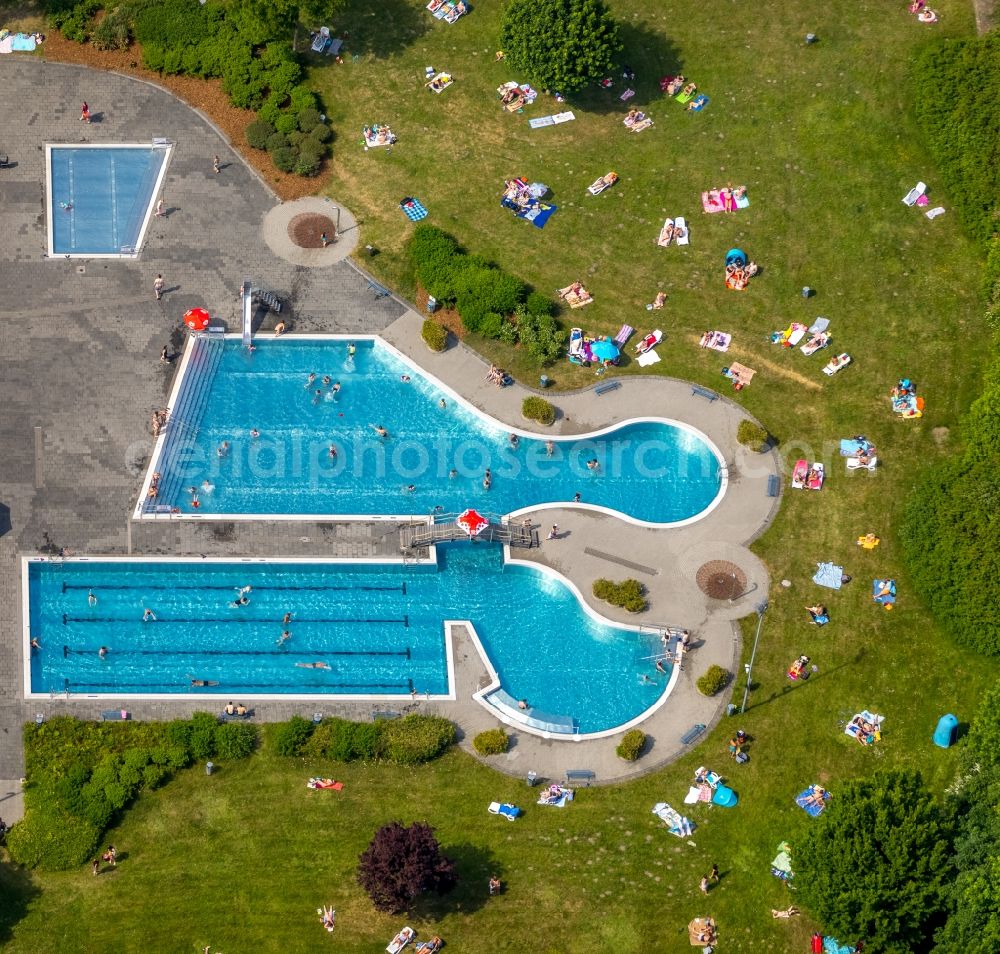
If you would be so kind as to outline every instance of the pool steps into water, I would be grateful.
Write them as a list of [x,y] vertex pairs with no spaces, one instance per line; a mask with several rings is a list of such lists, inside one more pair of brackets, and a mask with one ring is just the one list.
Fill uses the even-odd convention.
[[176,465],[176,459],[182,447],[196,438],[206,409],[214,378],[221,362],[225,344],[224,336],[215,334],[195,335],[187,370],[188,385],[181,389],[176,405],[170,409],[164,445],[161,455],[161,475],[158,497],[146,499],[145,512],[156,512],[159,500],[169,504],[181,498],[183,476]]

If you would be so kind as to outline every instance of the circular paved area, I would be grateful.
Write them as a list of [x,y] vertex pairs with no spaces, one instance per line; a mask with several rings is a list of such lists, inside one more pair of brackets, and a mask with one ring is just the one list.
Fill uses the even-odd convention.
[[[312,268],[328,266],[348,258],[358,244],[359,232],[355,218],[346,208],[328,198],[316,197],[307,197],[275,206],[264,217],[261,233],[264,240],[274,255],[292,264]],[[336,240],[325,248],[301,248],[289,237],[289,226],[297,216],[310,213],[323,216],[332,220],[336,229]]]

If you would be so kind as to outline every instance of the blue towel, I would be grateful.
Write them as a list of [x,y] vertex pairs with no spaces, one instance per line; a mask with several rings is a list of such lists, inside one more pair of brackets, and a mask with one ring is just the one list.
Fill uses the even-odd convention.
[[709,97],[705,95],[699,95],[689,104],[688,108],[690,111],[701,112],[710,101]]
[[519,217],[531,222],[537,228],[542,229],[553,214],[557,211],[557,206],[544,203],[540,203],[521,213],[518,213]]
[[[896,603],[896,589],[895,580],[887,579],[881,580],[877,579],[873,581],[873,597],[875,601],[884,605],[890,605]],[[878,594],[888,586],[888,592],[882,595]]]
[[12,39],[11,51],[34,51],[36,47],[36,42],[33,35],[16,34]]
[[404,212],[411,221],[419,221],[427,216],[428,212],[416,198],[408,197],[400,202],[400,206]]
[[831,562],[817,564],[818,569],[813,577],[813,581],[818,585],[838,590],[841,588],[843,576],[843,567],[835,565]]
[[796,797],[796,803],[806,811],[811,817],[817,817],[822,811],[825,806],[825,802],[829,797],[829,793],[824,793],[824,802],[821,806],[814,803],[807,803],[806,799],[813,794],[813,787],[810,786]]

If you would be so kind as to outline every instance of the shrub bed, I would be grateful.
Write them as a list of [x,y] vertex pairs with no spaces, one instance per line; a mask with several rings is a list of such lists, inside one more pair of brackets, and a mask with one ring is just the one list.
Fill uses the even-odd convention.
[[603,578],[595,581],[593,585],[593,594],[596,598],[606,601],[612,605],[621,607],[630,612],[640,612],[646,609],[648,604],[645,598],[646,588],[642,583],[634,579],[627,579],[618,583]]
[[621,758],[628,761],[634,761],[638,759],[642,753],[646,743],[646,737],[645,733],[638,729],[633,729],[626,732],[616,749],[616,754]]
[[8,842],[12,858],[21,865],[56,870],[71,868],[88,860],[105,829],[144,790],[155,789],[170,779],[175,771],[189,765],[193,760],[216,757],[235,761],[251,755],[257,743],[257,728],[247,723],[219,723],[211,713],[196,713],[191,719],[162,723],[92,723],[61,715],[39,725],[31,722],[25,729],[25,751],[28,782],[25,787],[25,818],[12,828]]
[[769,437],[767,430],[758,424],[745,418],[739,423],[737,431],[737,439],[739,443],[758,453],[762,452],[767,448]]
[[717,665],[712,665],[706,671],[697,681],[696,685],[699,691],[704,695],[709,696],[713,696],[726,687],[730,680],[731,676],[730,672],[722,667]]
[[540,423],[547,426],[552,424],[556,418],[556,409],[549,401],[537,396],[529,396],[524,399],[522,405],[522,415],[526,418]]
[[476,752],[484,756],[503,754],[507,752],[509,741],[507,733],[502,728],[496,728],[479,733],[473,738],[473,746]]
[[408,245],[408,254],[418,281],[434,298],[457,311],[465,329],[488,338],[521,345],[542,366],[562,355],[565,336],[551,316],[552,302],[538,292],[529,292],[523,282],[482,257],[465,253],[454,238],[436,227],[424,223],[416,227]]
[[430,349],[435,352],[443,352],[447,346],[447,330],[441,325],[429,319],[423,322],[422,330],[421,334],[424,341]]

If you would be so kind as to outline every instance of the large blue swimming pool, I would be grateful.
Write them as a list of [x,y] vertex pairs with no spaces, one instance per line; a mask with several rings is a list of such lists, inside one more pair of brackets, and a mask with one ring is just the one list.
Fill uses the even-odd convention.
[[720,494],[721,478],[718,454],[696,430],[658,420],[633,422],[592,437],[553,439],[522,434],[514,447],[507,428],[473,410],[378,341],[357,341],[353,357],[347,340],[261,340],[250,354],[233,338],[220,342],[197,341],[174,405],[177,411],[160,456],[152,466],[160,475],[157,497],[145,500],[145,509],[207,514],[411,515],[458,512],[470,506],[499,515],[540,504],[579,502],[611,509],[648,523],[663,524],[688,520],[706,510]]
[[[28,563],[30,634],[40,642],[29,663],[32,693],[114,694],[199,693],[226,699],[275,694],[409,695],[410,691],[439,695],[449,691],[443,620],[471,620],[507,693],[551,714],[572,716],[582,733],[612,728],[637,717],[663,694],[669,675],[656,673],[649,658],[660,644],[638,632],[595,621],[562,582],[530,567],[504,565],[499,546],[463,543],[438,549],[439,565],[416,568],[399,564],[219,563],[214,562],[80,561]],[[234,606],[240,588],[250,586],[246,606]],[[324,662],[330,669],[297,667],[296,663]],[[192,687],[192,679],[218,685]],[[142,621],[147,608],[156,618]]]
[[166,149],[149,146],[133,147],[83,147],[49,146],[51,193],[49,197],[51,212],[51,253],[62,255],[108,255],[133,254],[139,243],[166,157]]

